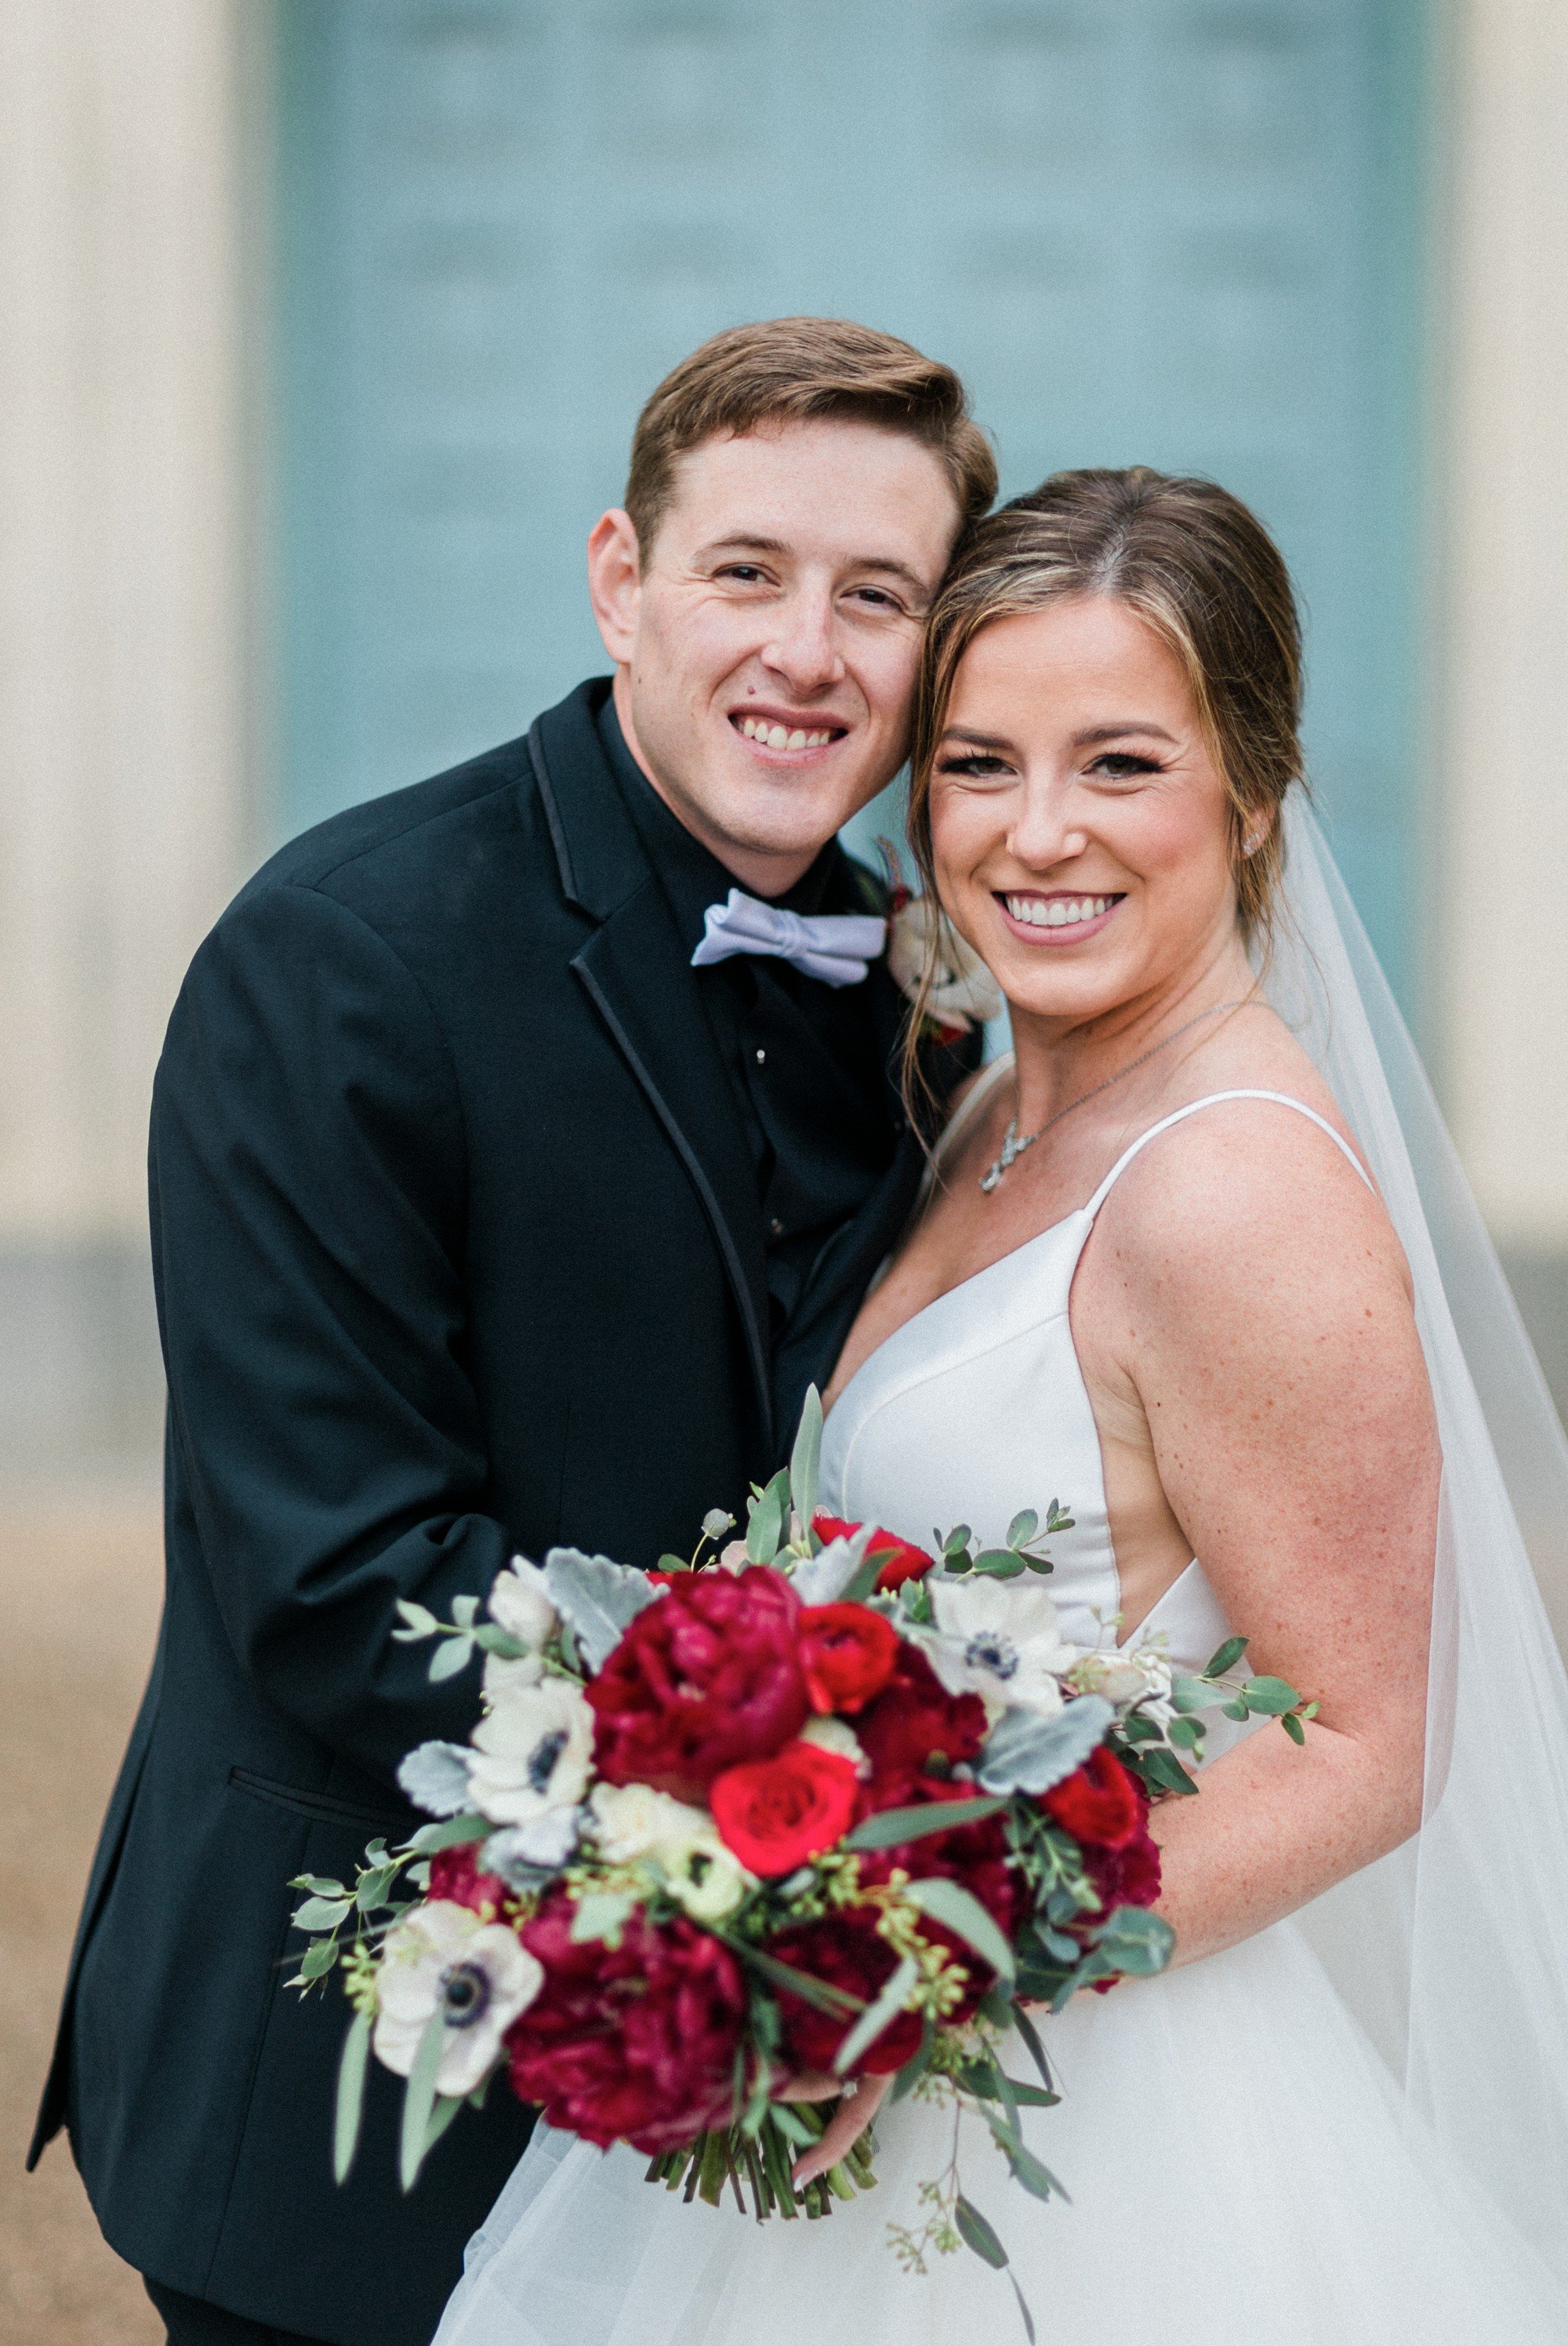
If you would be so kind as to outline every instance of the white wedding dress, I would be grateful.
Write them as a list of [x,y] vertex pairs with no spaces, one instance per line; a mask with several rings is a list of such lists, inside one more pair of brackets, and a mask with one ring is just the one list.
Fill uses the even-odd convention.
[[[1455,1473],[1456,1453],[1485,1431],[1467,1377],[1461,1392],[1423,1323],[1444,1440],[1448,1490],[1439,1609],[1441,1771],[1419,1841],[1304,1911],[1225,1953],[1075,2003],[1043,2029],[1064,2101],[1026,2117],[1030,2141],[1072,2198],[1043,2206],[1014,2186],[979,2122],[963,2125],[963,2186],[1003,2237],[1044,2346],[1083,2346],[1120,2336],[1245,2339],[1249,2346],[1520,2346],[1568,2339],[1563,2255],[1568,2204],[1556,2195],[1563,2142],[1563,1973],[1548,1976],[1549,1944],[1520,1956],[1523,2002],[1490,1978],[1483,1902],[1507,1893],[1485,1869],[1509,1861],[1505,1823],[1486,1810],[1486,1759],[1465,1742],[1465,1690],[1504,1654],[1474,1617],[1464,1510],[1492,1507]],[[754,2223],[729,2203],[716,2210],[645,2183],[646,2159],[624,2147],[606,2155],[543,2127],[474,2242],[435,2346],[983,2346],[1023,2334],[1008,2280],[964,2249],[906,2274],[885,2243],[889,2222],[920,2228],[919,2186],[948,2165],[952,2115],[908,2099],[879,2118],[878,2188],[820,2221]],[[1095,1428],[1066,1316],[1073,1270],[1120,1164],[1088,1204],[921,1311],[865,1362],[829,1417],[822,1454],[823,1501],[840,1516],[874,1521],[923,1544],[961,1519],[997,1545],[1016,1511],[1060,1498],[1075,1526],[1048,1543],[1064,1636],[1083,1645],[1109,1642],[1120,1604]],[[1198,1563],[1191,1564],[1136,1634],[1163,1637],[1175,1661],[1199,1669],[1229,1630]],[[1568,1714],[1550,1647],[1528,1656],[1539,1682],[1514,1692],[1541,1749],[1520,1731],[1553,1833],[1568,1815],[1549,1730]],[[1541,1628],[1496,1521],[1487,1565],[1494,1605],[1518,1610],[1541,1647]],[[1385,1151],[1346,1101],[1432,1308]],[[1307,1118],[1345,1146],[1301,1103],[1247,1092],[1247,1115]],[[1548,1938],[1563,1917],[1548,1862],[1536,1892]],[[1469,1931],[1478,1951],[1473,1984],[1442,1957]],[[1203,1101],[1143,1134],[1129,1158]],[[1435,1873],[1421,1879],[1416,1856],[1430,1838]],[[1324,936],[1314,932],[1314,983],[1320,982]],[[1311,852],[1297,827],[1294,870]],[[1033,2074],[1015,2043],[1012,2074]]]

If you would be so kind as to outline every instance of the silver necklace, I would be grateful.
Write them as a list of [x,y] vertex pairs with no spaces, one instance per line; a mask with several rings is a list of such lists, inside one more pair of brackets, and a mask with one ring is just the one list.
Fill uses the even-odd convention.
[[1063,1118],[1137,1069],[1164,1048],[1207,1017],[1227,1010],[1247,1006],[1243,1000],[1210,1005],[1150,1047],[1122,1068],[1054,1113],[1035,1131],[1019,1136],[1016,1116],[1009,1120],[1000,1152],[978,1183],[983,1193],[993,1193],[1016,1160]]

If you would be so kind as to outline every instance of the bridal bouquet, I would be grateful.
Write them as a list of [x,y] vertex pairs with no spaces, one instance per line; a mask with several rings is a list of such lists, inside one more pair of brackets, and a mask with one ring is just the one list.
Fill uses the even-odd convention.
[[[746,1537],[719,1549],[733,1519],[710,1515],[696,1554],[648,1574],[563,1547],[499,1575],[484,1606],[461,1599],[449,1624],[404,1601],[400,1638],[434,1640],[433,1678],[484,1654],[484,1712],[467,1744],[425,1743],[402,1763],[402,1787],[433,1819],[397,1851],[372,1843],[353,1886],[303,1877],[301,1988],[338,1970],[355,2011],[341,2065],[335,2163],[341,2179],[353,2160],[369,2057],[407,2078],[400,2154],[404,2188],[465,2099],[482,2100],[498,2072],[555,2127],[648,2154],[650,2178],[716,2203],[728,2188],[759,2217],[818,2215],[874,2180],[869,2131],[830,2173],[797,2194],[790,2166],[821,2132],[819,2106],[779,2098],[792,2077],[895,2076],[892,2095],[940,2096],[981,2114],[1022,2186],[1044,2198],[1060,2188],[1024,2140],[1020,2112],[1058,2099],[1030,2004],[1059,2009],[1075,1992],[1166,1966],[1173,1933],[1156,1914],[1159,1854],[1146,1830],[1150,1794],[1191,1794],[1204,1708],[1278,1714],[1298,1740],[1308,1707],[1278,1678],[1228,1679],[1244,1641],[1229,1640],[1201,1678],[1176,1675],[1157,1647],[1082,1651],[1061,1639],[1041,1543],[1071,1518],[1021,1512],[1002,1547],[979,1551],[962,1525],[929,1551],[815,1508],[820,1408],[811,1393],[789,1466],[752,1495]],[[928,2190],[924,2229],[894,2234],[906,2262],[965,2243],[995,2266],[1007,2255],[952,2174]],[[1007,2075],[1003,2039],[1015,2028],[1039,2075],[1028,2083]]]

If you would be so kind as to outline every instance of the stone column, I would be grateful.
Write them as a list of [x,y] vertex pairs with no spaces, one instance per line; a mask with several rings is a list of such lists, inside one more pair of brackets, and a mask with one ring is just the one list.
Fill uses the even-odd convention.
[[168,1013],[189,953],[233,886],[245,853],[243,322],[239,0],[0,0],[0,1458],[41,1464],[147,1438],[159,1404],[146,1280],[145,1135],[149,1082]]
[[[1441,1008],[1444,1106],[1559,1403],[1568,1402],[1568,11],[1560,0],[1459,0],[1451,18],[1451,117],[1440,183],[1448,211],[1447,360],[1435,486],[1441,515],[1438,709],[1446,770],[1445,819],[1429,960]],[[1543,1573],[1568,1642],[1568,1535],[1556,1526],[1560,1569]]]

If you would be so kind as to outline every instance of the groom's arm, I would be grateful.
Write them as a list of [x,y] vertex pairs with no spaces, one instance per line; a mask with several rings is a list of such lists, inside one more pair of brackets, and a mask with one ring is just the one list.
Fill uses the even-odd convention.
[[444,1617],[459,1593],[484,1593],[510,1551],[504,1526],[484,1511],[488,1463],[478,1399],[467,1372],[463,1249],[467,1179],[463,1109],[446,1041],[425,997],[396,952],[353,913],[315,890],[281,883],[239,901],[201,948],[176,1006],[155,1086],[150,1163],[154,1242],[172,1423],[218,1606],[240,1664],[270,1704],[359,1766],[390,1780],[400,1756],[428,1735],[464,1735],[473,1712],[472,1677],[433,1688],[427,1679],[428,1647],[392,1642],[398,1596],[416,1597]]

